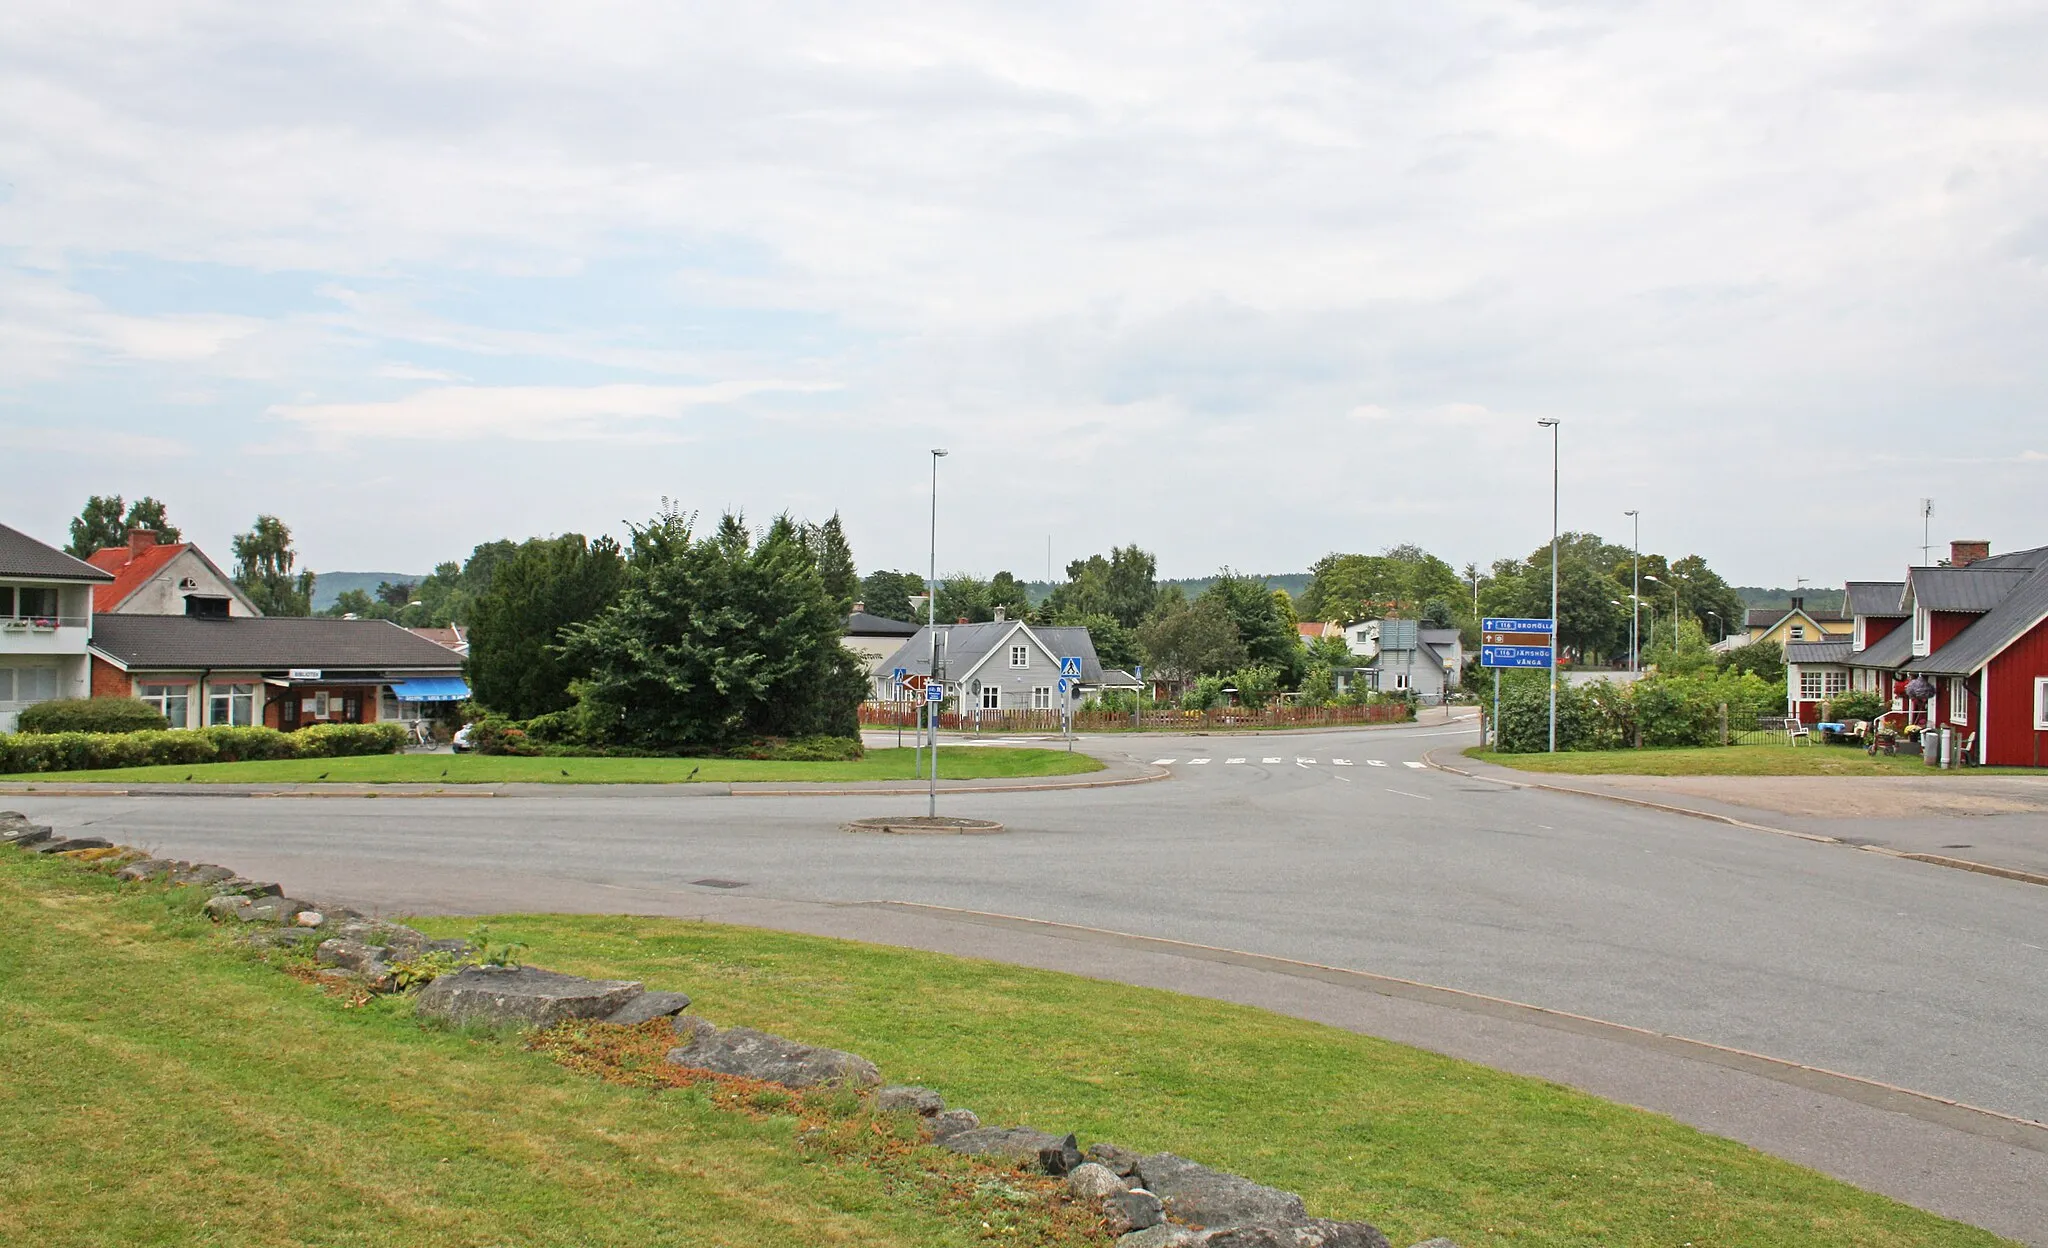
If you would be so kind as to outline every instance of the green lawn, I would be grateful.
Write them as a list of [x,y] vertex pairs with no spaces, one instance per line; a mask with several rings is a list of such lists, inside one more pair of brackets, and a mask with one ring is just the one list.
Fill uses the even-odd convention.
[[[913,779],[916,751],[907,748],[873,750],[856,762],[790,762],[729,759],[619,758],[543,758],[434,754],[405,754],[343,758],[153,766],[0,776],[0,781],[60,784],[71,782],[153,783],[259,783],[263,784],[358,783],[498,784],[509,783],[830,782]],[[1102,770],[1103,763],[1085,754],[1046,749],[941,746],[939,768],[940,779],[992,779],[1080,774]]]
[[[0,1242],[44,1244],[593,1245],[928,1245],[1081,1243],[983,1183],[983,1208],[947,1204],[897,1170],[806,1149],[792,1118],[724,1111],[700,1091],[649,1093],[573,1074],[511,1041],[421,1027],[396,1000],[354,1008],[251,960],[164,891],[116,884],[71,864],[0,851],[0,1157]],[[1442,1233],[1471,1248],[1499,1246],[1992,1246],[2002,1241],[1656,1117],[1552,1086],[1253,1009],[1054,974],[836,941],[661,919],[508,916],[492,920],[495,937],[525,940],[532,963],[692,991],[706,1015],[865,1052],[894,1080],[925,1082],[992,1121],[1021,1121],[1184,1154],[1302,1192],[1318,1214],[1372,1217],[1398,1245]],[[459,934],[472,919],[422,924]]]
[[1859,747],[1773,743],[1716,747],[1649,748],[1606,751],[1507,754],[1476,747],[1463,752],[1473,759],[1531,772],[1595,775],[1728,776],[1974,776],[2006,774],[2044,774],[2025,768],[1956,768],[1945,771],[1927,767],[1919,755],[1870,756]]

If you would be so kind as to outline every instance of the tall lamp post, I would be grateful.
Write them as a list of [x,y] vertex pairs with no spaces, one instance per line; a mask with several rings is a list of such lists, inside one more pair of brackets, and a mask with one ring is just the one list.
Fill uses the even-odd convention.
[[[931,507],[930,560],[928,574],[928,628],[931,638],[931,653],[928,679],[938,682],[943,692],[943,676],[938,663],[939,646],[936,625],[936,478],[939,460],[949,453],[944,449],[934,447],[931,451]],[[936,817],[936,789],[938,709],[943,704],[933,702],[926,696],[927,735],[931,748],[931,764],[928,774],[928,815]]]
[[1538,423],[1553,433],[1553,521],[1551,583],[1551,610],[1548,747],[1550,752],[1555,752],[1557,747],[1558,631],[1558,612],[1559,590],[1558,584],[1559,488],[1559,420],[1555,418],[1541,418]]
[[[1639,510],[1632,509],[1623,513],[1634,521],[1632,603],[1639,603],[1640,589],[1640,525]],[[1639,607],[1631,611],[1630,645],[1631,657],[1631,675],[1639,674],[1640,667],[1638,626],[1640,613]]]
[[1717,626],[1717,642],[1724,640],[1726,636],[1725,621],[1719,616],[1718,612],[1709,610],[1704,613],[1715,619]]
[[1653,574],[1644,574],[1642,580],[1662,585],[1668,584],[1673,594],[1673,607],[1670,616],[1673,628],[1673,642],[1674,652],[1679,644],[1679,624],[1680,614],[1679,599],[1680,589],[1676,580],[1667,583]]

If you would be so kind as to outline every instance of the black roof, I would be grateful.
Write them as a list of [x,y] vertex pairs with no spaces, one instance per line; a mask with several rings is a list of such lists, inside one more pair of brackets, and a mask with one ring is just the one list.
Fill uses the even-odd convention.
[[1852,581],[1846,583],[1845,594],[1847,609],[1851,615],[1881,618],[1902,618],[1910,614],[1903,606],[1904,582],[1890,582]]
[[848,616],[845,632],[847,636],[883,636],[906,637],[915,635],[919,629],[918,625],[875,615],[864,611],[855,611]]
[[1987,568],[1981,563],[1964,567],[1916,567],[1909,570],[1910,582],[1916,606],[1930,610],[1958,612],[1987,612],[2032,575],[2032,568],[2009,566]]
[[1845,639],[1813,642],[1792,642],[1785,645],[1785,658],[1788,663],[1823,664],[1843,664],[1851,654],[1852,642]]
[[1848,666],[1893,671],[1906,667],[1912,660],[1912,627],[1902,624],[1861,651],[1850,653],[1844,661]]
[[1936,674],[1971,675],[2001,651],[2048,616],[2048,567],[2033,574],[1928,658],[1908,662],[1910,671]]
[[211,619],[189,617],[110,614],[95,617],[91,648],[128,668],[274,670],[297,668],[373,672],[460,672],[462,656],[389,621],[315,617],[238,617]]
[[0,576],[92,582],[110,582],[116,579],[113,575],[0,523]]

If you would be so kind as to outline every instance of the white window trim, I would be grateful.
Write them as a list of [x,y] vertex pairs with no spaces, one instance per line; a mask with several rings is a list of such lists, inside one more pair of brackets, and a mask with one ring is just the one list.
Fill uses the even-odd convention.
[[981,710],[1001,710],[1001,686],[991,683],[984,686],[981,691]]
[[1931,613],[1916,604],[1912,620],[1912,653],[1914,657],[1928,657],[1931,649]]
[[1803,624],[1792,624],[1788,630],[1788,636],[1791,641],[1798,642],[1804,642],[1806,630]]
[[1824,695],[1824,686],[1823,675],[1820,671],[1800,669],[1796,684],[1798,701],[1805,702],[1819,701]]
[[1030,664],[1030,648],[1028,644],[1014,643],[1009,646],[1009,666],[1013,669],[1029,668]]
[[1054,709],[1054,686],[1033,686],[1031,693],[1031,709],[1036,710],[1049,710]]
[[1950,677],[1948,680],[1949,722],[1959,725],[1966,726],[1970,723],[1969,688],[1967,677]]
[[1864,616],[1856,616],[1852,628],[1852,650],[1859,652],[1866,648],[1865,638],[1866,633]]

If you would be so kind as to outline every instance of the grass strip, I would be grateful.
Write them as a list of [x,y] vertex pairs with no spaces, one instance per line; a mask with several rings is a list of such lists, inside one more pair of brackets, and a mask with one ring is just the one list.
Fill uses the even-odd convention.
[[[248,1243],[346,1245],[1062,1245],[1084,1241],[1028,1188],[968,1172],[895,1166],[890,1141],[855,1144],[882,1125],[817,1104],[732,1100],[761,1093],[700,1085],[661,1090],[633,1075],[616,1039],[543,1038],[540,1052],[504,1038],[421,1026],[403,999],[335,998],[258,962],[196,914],[193,895],[118,884],[75,863],[0,853],[0,1166],[0,1241],[51,1245]],[[867,1054],[894,1080],[927,1083],[991,1121],[1019,1121],[1186,1155],[1302,1192],[1319,1215],[1373,1219],[1400,1245],[1444,1233],[1465,1245],[1990,1246],[2003,1241],[1658,1117],[1557,1087],[1245,1007],[940,955],[679,921],[607,917],[515,916],[490,920],[538,965],[692,991],[708,1016]],[[649,1031],[633,1060],[647,1072],[662,1041]],[[421,921],[422,927],[460,935],[473,919]]]
[[1525,771],[1560,774],[1688,776],[1945,776],[2044,775],[2048,771],[2025,768],[1928,768],[1919,755],[1867,755],[1858,747],[1813,745],[1759,744],[1710,747],[1684,747],[1548,753],[1503,753],[1476,747],[1463,751],[1469,758]]
[[[611,784],[786,782],[848,782],[915,779],[915,749],[871,749],[862,760],[843,762],[804,762],[709,758],[569,758],[426,754],[409,754],[138,767],[0,776],[0,781],[57,784],[69,782],[121,783],[388,784],[503,784],[512,783]],[[1103,762],[1080,752],[1030,748],[942,746],[938,752],[941,779],[1001,779],[1088,774],[1103,769]]]

